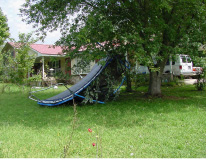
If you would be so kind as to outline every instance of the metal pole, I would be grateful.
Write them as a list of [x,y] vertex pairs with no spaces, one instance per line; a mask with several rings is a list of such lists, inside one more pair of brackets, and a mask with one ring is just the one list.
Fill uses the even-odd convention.
[[42,77],[44,80],[44,57],[42,57]]

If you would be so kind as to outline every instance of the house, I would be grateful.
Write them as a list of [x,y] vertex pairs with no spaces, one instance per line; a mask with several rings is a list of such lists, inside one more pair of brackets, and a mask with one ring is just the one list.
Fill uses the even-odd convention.
[[[79,57],[77,58],[72,59],[64,53],[63,54],[61,46],[57,46],[42,44],[31,44],[30,47],[29,55],[33,55],[35,56],[35,60],[34,65],[32,68],[34,69],[34,73],[32,74],[41,74],[43,80],[46,80],[50,78],[55,76],[55,74],[63,74],[67,76],[71,76],[70,80],[73,84],[79,81],[82,77],[82,76],[87,74],[91,69],[95,63],[96,62],[92,62],[82,70],[73,68],[74,67],[78,64],[80,60]],[[2,52],[7,52],[11,53],[11,56],[15,57],[16,53],[15,54],[15,49],[18,48],[18,44],[16,43],[11,42],[7,42],[2,50]]]

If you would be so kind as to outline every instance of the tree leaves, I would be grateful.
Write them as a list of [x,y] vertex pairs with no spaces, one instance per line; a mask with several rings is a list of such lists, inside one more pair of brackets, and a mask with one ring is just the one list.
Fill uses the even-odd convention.
[[[21,10],[22,15],[26,17],[26,22],[31,23],[36,23],[40,26],[38,31],[45,35],[47,30],[53,31],[60,27],[62,32],[62,36],[56,44],[68,47],[68,53],[72,55],[79,53],[81,48],[85,47],[84,55],[93,60],[99,57],[103,57],[111,52],[113,54],[111,55],[118,54],[125,56],[126,51],[133,62],[140,61],[139,63],[146,63],[147,66],[152,66],[155,59],[155,68],[162,67],[169,55],[180,53],[194,55],[198,45],[206,43],[206,1],[192,0],[131,0],[127,1],[115,0],[102,0],[98,1],[84,0],[58,0],[54,1],[40,0],[34,0],[32,1],[27,1]],[[97,42],[103,42],[103,48],[98,48]],[[73,52],[71,48],[75,48]]]
[[7,23],[7,19],[5,15],[3,15],[3,13],[0,7],[0,45],[2,45],[7,38],[8,38],[10,34],[9,33],[9,28]]

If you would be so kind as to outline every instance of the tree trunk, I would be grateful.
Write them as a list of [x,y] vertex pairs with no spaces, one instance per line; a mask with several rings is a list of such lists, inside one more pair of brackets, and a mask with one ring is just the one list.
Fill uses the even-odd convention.
[[154,70],[150,69],[150,76],[149,87],[148,94],[154,96],[162,96],[161,90],[162,76],[165,65],[167,61],[167,57],[165,57],[163,61],[159,62],[157,66],[156,64],[156,69]]
[[149,87],[148,94],[154,96],[161,96],[161,74],[157,71],[152,71],[154,72],[150,72],[150,76]]

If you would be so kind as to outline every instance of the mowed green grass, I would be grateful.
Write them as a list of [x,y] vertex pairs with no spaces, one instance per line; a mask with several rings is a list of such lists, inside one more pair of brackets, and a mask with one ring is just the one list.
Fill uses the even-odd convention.
[[[75,128],[72,134],[73,127],[74,111],[72,105],[63,105],[55,107],[47,107],[39,106],[36,102],[29,99],[27,90],[21,92],[16,86],[10,85],[11,88],[2,93],[2,84],[0,84],[0,158],[59,158],[64,156],[64,147],[68,146],[67,158],[94,158],[98,157],[107,158],[206,158],[206,91],[196,91],[194,86],[172,87],[162,87],[164,97],[160,98],[148,98],[143,95],[147,92],[147,87],[142,87],[131,93],[121,92],[120,96],[116,101],[112,101],[105,104],[76,105],[77,113],[75,123]],[[65,89],[60,87],[58,90],[50,90],[42,93],[42,97],[53,95]],[[92,143],[96,143],[96,146],[92,147]],[[89,127],[93,132],[88,132]]]

